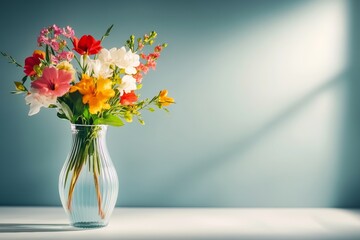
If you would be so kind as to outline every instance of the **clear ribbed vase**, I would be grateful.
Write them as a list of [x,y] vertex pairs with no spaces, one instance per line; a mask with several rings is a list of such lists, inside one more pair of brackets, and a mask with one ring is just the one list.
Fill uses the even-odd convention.
[[71,124],[72,138],[72,143],[70,152],[66,160],[59,177],[59,192],[62,204],[70,220],[71,225],[75,227],[86,228],[92,228],[103,227],[107,225],[116,203],[118,192],[118,179],[116,171],[107,150],[106,141],[106,137],[107,125],[87,125]]

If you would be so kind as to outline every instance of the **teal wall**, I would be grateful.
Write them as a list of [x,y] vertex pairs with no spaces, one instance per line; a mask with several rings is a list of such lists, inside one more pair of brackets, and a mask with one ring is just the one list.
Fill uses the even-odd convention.
[[[149,97],[166,87],[177,101],[169,114],[162,112],[144,113],[145,127],[133,122],[121,128],[110,127],[108,134],[108,148],[118,172],[120,183],[118,206],[267,207],[360,207],[360,133],[359,64],[358,29],[360,6],[356,1],[306,1],[302,0],[284,1],[103,1],[5,1],[0,14],[0,50],[10,53],[20,62],[36,48],[36,38],[40,29],[54,23],[60,26],[72,25],[78,35],[91,34],[99,38],[110,24],[115,24],[112,34],[103,44],[108,48],[121,46],[130,34],[140,35],[155,29],[159,35],[159,41],[170,43],[158,63],[158,69],[145,77],[141,96]],[[57,119],[55,111],[46,109],[32,117],[27,117],[28,109],[22,96],[10,96],[14,81],[22,76],[21,70],[0,60],[0,134],[0,205],[59,205],[58,175],[70,148],[70,127],[68,122]]]

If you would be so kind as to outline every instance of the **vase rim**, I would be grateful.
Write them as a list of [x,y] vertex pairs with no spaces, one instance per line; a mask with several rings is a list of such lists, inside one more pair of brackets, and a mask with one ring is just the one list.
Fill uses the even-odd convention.
[[106,127],[109,125],[101,124],[78,124],[70,123],[71,126],[75,126],[76,128],[76,126],[83,127],[92,127],[97,126],[102,127]]

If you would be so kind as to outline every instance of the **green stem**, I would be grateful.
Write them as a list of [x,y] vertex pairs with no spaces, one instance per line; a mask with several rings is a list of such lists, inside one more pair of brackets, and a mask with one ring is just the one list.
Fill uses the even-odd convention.
[[98,212],[101,218],[105,218],[105,214],[102,208],[102,200],[99,180],[100,170],[101,165],[100,162],[99,153],[97,149],[98,147],[98,132],[102,129],[98,126],[94,126],[86,130],[82,130],[76,133],[73,142],[75,148],[73,153],[71,153],[68,166],[67,165],[64,187],[65,188],[67,184],[67,180],[71,171],[72,173],[69,190],[68,192],[67,209],[71,212],[71,208],[74,190],[75,190],[76,184],[83,169],[84,165],[89,164],[89,171],[93,171],[94,182],[98,205]]

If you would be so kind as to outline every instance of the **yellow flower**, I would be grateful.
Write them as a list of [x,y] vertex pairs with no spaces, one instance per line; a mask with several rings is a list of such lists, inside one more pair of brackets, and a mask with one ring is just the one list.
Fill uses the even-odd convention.
[[115,95],[115,91],[112,88],[112,81],[109,79],[100,78],[98,79],[92,78],[85,74],[83,74],[81,81],[70,88],[70,92],[79,91],[83,96],[81,101],[85,104],[89,104],[89,112],[92,114],[96,114],[101,111],[105,109],[109,109],[110,105],[106,102]]
[[175,102],[173,98],[169,97],[167,97],[168,91],[166,90],[162,90],[159,94],[159,102],[161,106],[168,106],[173,103]]
[[72,75],[72,81],[76,80],[75,79],[75,76],[76,72],[72,64],[71,64],[67,61],[63,61],[59,63],[59,64],[55,67],[60,70],[64,70],[70,72]]

